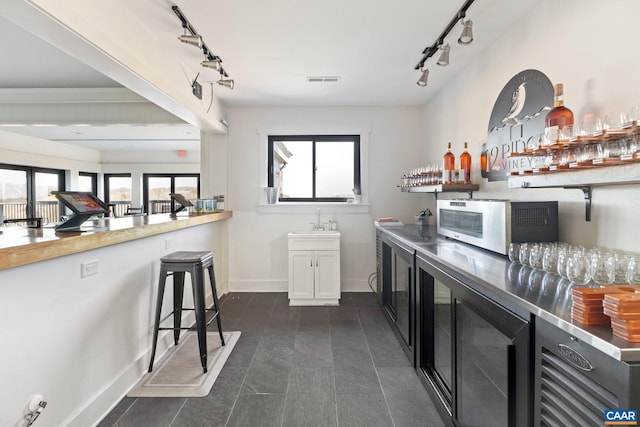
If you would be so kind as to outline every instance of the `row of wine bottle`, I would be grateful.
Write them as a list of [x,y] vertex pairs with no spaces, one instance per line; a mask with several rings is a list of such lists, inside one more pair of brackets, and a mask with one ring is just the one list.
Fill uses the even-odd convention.
[[[554,142],[558,140],[565,127],[571,127],[574,123],[574,116],[572,111],[564,105],[563,94],[563,84],[559,83],[554,86],[554,107],[550,110],[545,118],[545,137]],[[449,141],[448,149],[443,158],[443,166],[442,170],[443,176],[443,183],[450,183],[454,182],[452,172],[456,170],[455,157],[451,150],[451,144]],[[460,156],[460,171],[465,176],[459,181],[467,184],[471,183],[471,157],[467,150],[467,143],[465,142],[464,147],[464,151]],[[483,147],[483,152],[481,153],[480,164],[482,177],[487,178],[487,154]]]
[[456,157],[451,151],[451,142],[449,142],[447,151],[443,157],[442,178],[442,183],[445,184],[458,183],[471,184],[471,164],[472,166],[471,156],[467,150],[467,142],[464,143],[464,150],[459,157],[459,172],[460,176],[456,179],[455,175],[456,167]]

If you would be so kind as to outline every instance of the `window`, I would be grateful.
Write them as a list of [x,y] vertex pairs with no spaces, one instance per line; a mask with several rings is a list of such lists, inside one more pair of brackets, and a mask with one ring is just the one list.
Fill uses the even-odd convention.
[[151,214],[160,213],[168,213],[175,209],[179,206],[174,206],[175,202],[171,200],[169,193],[179,193],[185,196],[189,200],[199,199],[200,178],[199,174],[143,174],[143,181],[144,203],[147,212]]
[[57,221],[60,215],[60,204],[50,192],[64,190],[64,170],[0,164],[0,220],[11,219],[41,217],[45,223]]
[[268,136],[268,186],[280,188],[279,201],[326,202],[345,202],[361,192],[360,159],[360,135],[325,135],[303,136],[288,135],[284,136]]
[[78,185],[78,191],[85,191],[90,192],[95,195],[97,195],[97,179],[98,173],[83,172],[79,172]]
[[104,186],[105,198],[105,202],[110,205],[112,205],[112,214],[117,217],[124,216],[125,214],[131,206],[132,182],[131,174],[105,174],[104,178],[105,182]]

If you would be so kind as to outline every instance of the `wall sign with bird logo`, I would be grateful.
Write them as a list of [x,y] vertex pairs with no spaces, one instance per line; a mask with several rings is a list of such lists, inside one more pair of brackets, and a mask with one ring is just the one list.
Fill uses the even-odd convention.
[[546,114],[553,107],[554,92],[552,83],[543,73],[537,70],[526,70],[517,74],[507,83],[498,96],[493,108],[488,128],[488,137],[484,153],[487,158],[487,169],[482,173],[491,181],[506,180],[511,172],[531,169],[538,167],[537,162],[542,162],[543,158],[531,157],[509,157],[510,152],[522,152],[527,148],[534,148],[539,146],[544,136],[544,125]]

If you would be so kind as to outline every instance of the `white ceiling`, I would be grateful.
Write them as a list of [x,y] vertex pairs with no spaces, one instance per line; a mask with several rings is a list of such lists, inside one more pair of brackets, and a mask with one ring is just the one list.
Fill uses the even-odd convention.
[[[320,3],[291,0],[214,2],[205,0],[177,0],[177,4],[214,54],[223,58],[223,65],[235,82],[235,90],[215,86],[215,96],[225,104],[232,106],[399,106],[422,105],[436,92],[448,84],[455,84],[455,77],[509,27],[513,26],[542,0],[476,0],[466,15],[474,24],[474,42],[467,47],[456,44],[461,28],[457,25],[445,41],[451,44],[451,64],[447,67],[435,66],[436,56],[425,64],[431,70],[428,87],[424,88],[415,85],[420,73],[414,69],[425,47],[432,44],[462,4],[463,0],[398,0],[394,2],[363,0],[326,0]],[[95,0],[70,0],[64,3],[69,10],[72,3],[79,15],[86,14],[89,29],[73,29],[84,36],[94,27],[97,35],[114,44],[115,49],[105,51],[118,62],[118,49],[127,50],[142,62],[148,57],[150,62],[160,55],[166,63],[165,79],[170,78],[173,62],[182,72],[178,88],[189,93],[189,82],[200,71],[199,82],[217,80],[218,74],[199,66],[203,56],[198,49],[178,42],[177,37],[182,33],[179,20],[170,9],[170,0],[116,0],[106,3]],[[48,43],[60,44],[59,39],[44,41],[19,26],[0,20],[0,53],[4,59],[0,63],[0,88],[22,88],[117,87],[127,83],[104,76],[118,76],[105,69],[99,72],[74,57],[85,58],[72,47],[59,46],[68,54]],[[159,126],[135,126],[135,130],[102,126],[79,129],[65,126],[47,128],[28,126],[14,129],[20,132],[51,139],[75,141],[101,149],[141,149],[146,141],[198,141],[198,131],[181,120],[176,120],[167,131]],[[32,22],[9,7],[0,13],[28,28]],[[337,83],[308,83],[306,77],[319,76],[340,76]],[[175,89],[162,87],[162,77],[153,76],[156,88],[166,95]],[[58,7],[53,0],[29,1],[43,8]],[[94,24],[90,11],[104,18]],[[149,49],[150,42],[161,43],[161,49]],[[154,99],[149,94],[138,91],[143,97]],[[131,22],[139,23],[139,28],[132,28]],[[25,0],[9,0],[15,4]],[[137,31],[141,37],[131,36]]]

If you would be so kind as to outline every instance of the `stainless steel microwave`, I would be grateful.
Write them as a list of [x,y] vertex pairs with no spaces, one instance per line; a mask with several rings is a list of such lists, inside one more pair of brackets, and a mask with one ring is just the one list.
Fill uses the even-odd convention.
[[510,242],[535,242],[558,241],[558,201],[529,202],[514,202],[507,200],[493,200],[451,199],[451,200],[437,200],[437,231],[440,235],[458,240],[489,250],[506,255]]

